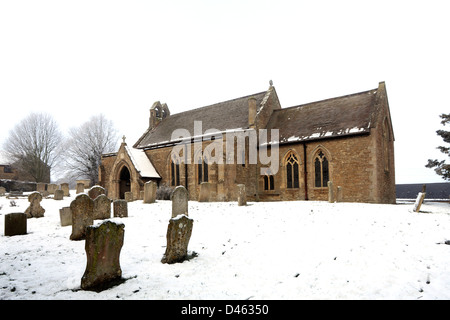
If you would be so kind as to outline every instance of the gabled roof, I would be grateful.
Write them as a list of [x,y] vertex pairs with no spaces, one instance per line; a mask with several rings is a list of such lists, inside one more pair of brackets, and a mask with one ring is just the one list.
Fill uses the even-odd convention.
[[227,130],[243,129],[248,128],[248,98],[256,98],[256,105],[260,106],[267,92],[265,91],[259,93],[235,99],[222,102],[208,106],[191,110],[176,114],[172,114],[168,117],[164,119],[152,130],[147,130],[134,146],[136,148],[144,148],[173,143],[172,136],[172,132],[176,129],[187,129],[192,136],[194,136],[194,121],[202,121],[202,134],[205,130],[212,129],[217,129],[218,132],[223,132]]
[[373,89],[368,91],[315,102],[274,111],[267,125],[267,129],[279,129],[279,134],[280,144],[286,143],[306,141],[352,135],[369,133],[372,125],[371,120],[376,109],[376,101],[377,89]]
[[161,178],[148,157],[143,150],[133,148],[129,148],[129,147],[125,145],[125,149],[127,152],[135,168],[143,178]]

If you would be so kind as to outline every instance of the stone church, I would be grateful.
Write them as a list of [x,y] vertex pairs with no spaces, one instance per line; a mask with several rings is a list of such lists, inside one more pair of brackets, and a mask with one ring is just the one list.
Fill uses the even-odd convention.
[[124,139],[117,153],[103,154],[99,174],[99,184],[108,190],[109,197],[113,199],[124,198],[124,192],[131,191],[137,200],[147,181],[154,180],[160,185],[172,186],[183,185],[188,191],[190,200],[198,200],[200,189],[206,183],[211,193],[211,201],[237,201],[237,184],[244,184],[248,200],[253,201],[301,200],[328,200],[329,184],[335,189],[339,187],[341,200],[347,202],[395,203],[394,136],[385,83],[380,81],[377,88],[362,92],[286,108],[282,108],[272,81],[269,90],[172,115],[167,104],[156,101],[151,108],[148,128],[133,146],[128,146]]

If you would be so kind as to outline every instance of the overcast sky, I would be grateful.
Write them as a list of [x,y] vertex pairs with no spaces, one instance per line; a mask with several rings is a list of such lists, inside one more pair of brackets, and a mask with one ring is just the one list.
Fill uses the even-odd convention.
[[395,135],[396,183],[428,183],[445,181],[424,166],[429,158],[445,159],[435,147],[445,144],[435,131],[441,128],[439,114],[450,112],[450,25],[448,0],[406,1],[387,0],[367,1],[281,1],[244,0],[232,1],[142,1],[82,1],[40,1],[0,0],[0,146],[14,126],[30,112],[46,112],[54,117],[63,133],[81,124],[92,116],[101,113],[114,122],[121,136],[126,134],[128,144],[132,145],[148,127],[149,108],[157,100],[167,103],[172,114],[263,91],[269,87],[269,79],[273,81],[283,108],[377,88],[379,81],[385,80]]

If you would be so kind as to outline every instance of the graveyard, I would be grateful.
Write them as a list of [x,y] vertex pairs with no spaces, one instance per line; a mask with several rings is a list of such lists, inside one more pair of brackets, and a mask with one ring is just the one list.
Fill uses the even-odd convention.
[[[12,198],[0,196],[0,300],[64,299],[77,300],[131,299],[166,300],[209,299],[246,300],[271,299],[280,300],[303,299],[415,299],[450,300],[450,203],[424,201],[417,213],[412,202],[400,202],[396,204],[332,203],[323,201],[253,202],[209,202],[189,201],[187,208],[178,206],[173,216],[173,203],[169,200],[144,201],[138,200],[117,204],[126,208],[115,215],[114,203],[110,203],[109,218],[97,212],[100,204],[88,199],[88,193],[77,194],[76,190],[71,190],[59,200],[55,200],[53,195],[43,198],[36,206],[42,215],[26,219],[25,232],[15,235],[5,234],[5,223],[14,217],[9,213],[25,213],[30,204],[29,193]],[[120,246],[120,277],[116,283],[101,291],[85,290],[91,281],[87,272],[93,261],[88,262],[86,250],[89,234],[108,226],[110,231],[112,225],[117,226],[117,232],[124,239]],[[72,237],[73,227],[61,219],[60,209],[71,207],[76,211],[74,202],[78,197],[87,202],[93,217],[86,235]],[[170,254],[166,237],[169,232],[174,237],[184,232],[189,233],[187,253],[181,262],[166,263]],[[181,228],[168,231],[169,223]]]

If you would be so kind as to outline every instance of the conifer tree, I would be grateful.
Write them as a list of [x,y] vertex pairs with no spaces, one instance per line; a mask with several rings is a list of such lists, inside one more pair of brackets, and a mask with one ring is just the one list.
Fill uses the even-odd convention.
[[[443,179],[450,181],[450,164],[444,160],[440,161],[436,159],[435,160],[429,159],[426,168],[434,168],[435,172],[439,175],[441,175]],[[450,143],[450,131],[441,130],[437,130],[436,133],[443,138],[444,142]],[[440,116],[442,120],[441,123],[443,125],[450,124],[450,114],[441,114]],[[438,149],[443,153],[450,157],[450,147],[440,146],[439,145]]]

